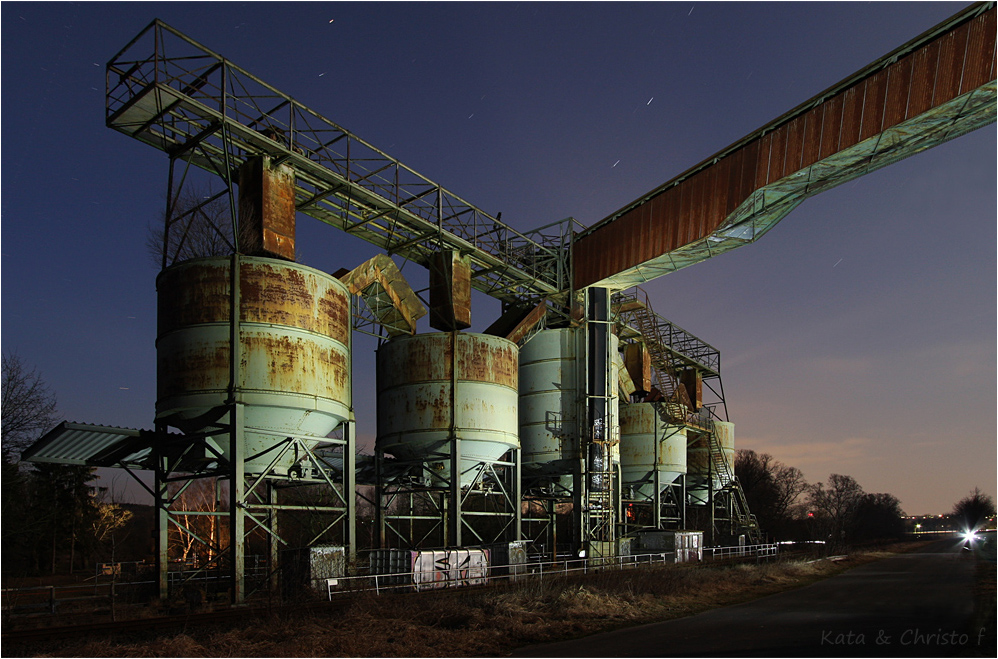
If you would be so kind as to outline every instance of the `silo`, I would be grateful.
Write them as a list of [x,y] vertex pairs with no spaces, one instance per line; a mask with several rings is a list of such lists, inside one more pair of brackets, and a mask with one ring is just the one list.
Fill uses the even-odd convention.
[[543,329],[527,341],[520,351],[519,366],[519,433],[522,450],[521,463],[525,471],[540,474],[571,473],[573,460],[577,459],[578,410],[580,394],[578,387],[579,374],[577,336],[575,329]]
[[517,427],[518,348],[516,344],[501,337],[463,332],[441,332],[397,337],[383,344],[377,351],[377,408],[378,424],[377,449],[405,461],[424,461],[431,472],[439,477],[436,486],[450,480],[451,438],[460,439],[461,486],[471,485],[477,476],[476,465],[499,461],[509,449],[519,447]]
[[[345,286],[332,276],[312,268],[277,259],[240,256],[239,261],[239,331],[238,400],[244,403],[244,438],[245,474],[263,473],[271,465],[288,437],[321,439],[349,416],[351,400],[350,376],[350,325],[349,295]],[[156,420],[192,434],[219,422],[228,421],[218,415],[229,398],[230,370],[231,256],[192,259],[166,269],[157,278],[158,308]],[[298,457],[289,451],[272,469],[273,475],[284,475]],[[229,436],[223,432],[208,440],[224,455],[229,452]],[[215,457],[207,451],[206,460]]]
[[[691,482],[688,492],[694,503],[706,503],[708,494],[705,488],[709,472],[712,477],[713,487],[716,490],[728,484],[727,478],[723,478],[717,467],[711,463],[710,449],[708,441],[709,435],[704,433],[689,446],[687,454],[688,472]],[[734,424],[729,422],[713,421],[713,428],[727,471],[727,476],[734,476],[734,460],[735,456],[734,437]]]
[[655,405],[651,403],[637,403],[623,406],[620,411],[620,449],[621,477],[624,485],[631,487],[634,498],[651,499],[655,494],[655,476],[657,471],[659,487],[663,489],[687,472],[686,431],[683,427],[666,423],[659,414]]
[[[580,329],[560,328],[539,331],[525,343],[520,352],[520,404],[519,429],[522,451],[521,458],[524,471],[538,475],[571,474],[573,461],[579,458],[579,432],[586,432],[580,427],[579,412],[584,402],[584,364],[579,355],[585,355],[578,343],[584,338]],[[617,437],[618,404],[617,385],[619,361],[610,358],[611,399],[607,409],[610,417],[607,422],[610,436]],[[610,335],[610,357],[616,354],[619,340],[615,335]],[[616,464],[620,458],[618,446],[611,447],[611,460]]]

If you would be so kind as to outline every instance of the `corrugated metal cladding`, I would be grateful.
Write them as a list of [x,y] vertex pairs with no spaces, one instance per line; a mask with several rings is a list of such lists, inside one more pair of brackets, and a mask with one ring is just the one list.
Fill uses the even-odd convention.
[[937,37],[907,55],[870,73],[824,100],[818,96],[801,107],[813,106],[676,183],[665,184],[663,191],[589,232],[574,244],[574,287],[581,288],[708,236],[757,189],[785,177],[983,85],[995,79],[996,12],[993,8]]

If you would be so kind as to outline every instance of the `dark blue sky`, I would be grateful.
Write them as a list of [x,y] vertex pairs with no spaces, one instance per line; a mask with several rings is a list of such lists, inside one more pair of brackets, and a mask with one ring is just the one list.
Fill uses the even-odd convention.
[[[571,216],[589,225],[961,9],[965,3],[500,3],[2,3],[2,348],[38,368],[58,396],[60,416],[71,420],[151,428],[155,396],[155,266],[144,250],[148,226],[163,212],[167,156],[104,127],[104,64],[156,16],[483,209],[524,230]],[[996,493],[996,206],[994,125],[808,200],[758,243],[646,285],[657,311],[721,349],[724,388],[738,446],[771,453],[817,482],[834,472],[852,475],[870,492],[893,492],[910,514],[943,512],[975,486]],[[354,266],[377,252],[371,246],[303,216],[298,224],[301,261],[327,271]],[[356,337],[354,394],[362,445],[371,446],[375,432],[372,340]],[[498,313],[498,303],[478,296],[473,311],[474,331],[488,326]],[[426,274],[410,264],[403,272],[419,289]]]

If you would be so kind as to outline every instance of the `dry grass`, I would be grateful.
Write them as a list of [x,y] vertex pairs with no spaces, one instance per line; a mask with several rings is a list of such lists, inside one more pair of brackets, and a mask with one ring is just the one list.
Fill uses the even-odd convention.
[[203,628],[138,640],[121,638],[86,639],[73,644],[41,645],[24,649],[33,656],[231,657],[286,656],[292,657],[503,656],[516,647],[586,635],[623,626],[670,619],[798,587],[876,558],[870,554],[850,557],[847,561],[788,562],[726,566],[685,566],[617,571],[530,581],[503,587],[448,591],[422,595],[361,597],[348,611],[327,616],[317,612],[257,620],[223,630]]

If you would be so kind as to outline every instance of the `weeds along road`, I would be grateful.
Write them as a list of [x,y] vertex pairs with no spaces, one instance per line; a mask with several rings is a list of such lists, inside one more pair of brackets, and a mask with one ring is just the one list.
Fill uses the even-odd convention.
[[522,648],[511,656],[530,657],[855,656],[995,656],[995,630],[973,625],[975,559],[954,540],[934,542],[922,549],[869,563],[806,587],[672,621],[642,625],[574,640]]

